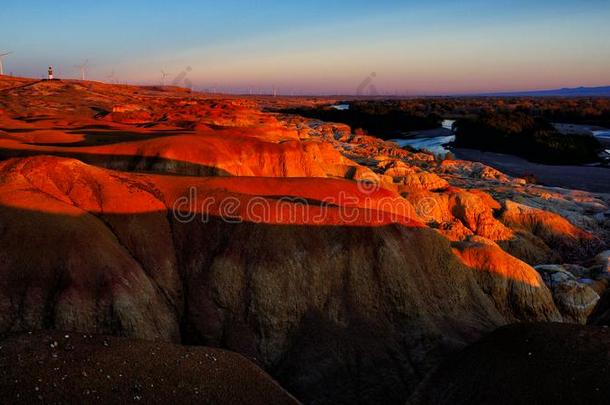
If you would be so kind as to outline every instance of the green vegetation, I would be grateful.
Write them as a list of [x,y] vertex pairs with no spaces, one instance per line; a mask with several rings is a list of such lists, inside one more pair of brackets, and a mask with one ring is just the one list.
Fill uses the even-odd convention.
[[601,149],[601,144],[593,136],[585,135],[565,135],[560,133],[545,119],[528,115],[520,112],[510,113],[485,113],[476,118],[466,118],[458,120],[454,125],[456,136],[455,146],[517,155],[535,162],[551,164],[579,164],[599,161],[598,153]]

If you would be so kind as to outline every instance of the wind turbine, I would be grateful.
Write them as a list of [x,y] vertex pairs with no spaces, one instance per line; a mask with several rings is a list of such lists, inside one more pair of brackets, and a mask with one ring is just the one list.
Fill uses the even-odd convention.
[[85,81],[86,79],[86,75],[88,71],[89,67],[89,63],[88,59],[86,60],[85,60],[83,64],[79,65],[75,65],[74,68],[79,69],[81,74],[81,80]]
[[8,55],[12,54],[12,52],[8,52],[0,54],[0,75],[4,75],[3,64],[3,58]]
[[166,72],[163,70],[161,70],[162,78],[161,86],[165,86],[165,79],[171,75],[171,74]]
[[110,74],[106,76],[112,84],[118,84],[118,78],[117,80],[115,72],[113,69]]

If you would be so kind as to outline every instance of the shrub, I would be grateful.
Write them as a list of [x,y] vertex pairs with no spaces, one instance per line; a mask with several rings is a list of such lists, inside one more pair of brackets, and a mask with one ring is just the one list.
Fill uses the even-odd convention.
[[518,113],[487,113],[473,119],[462,119],[457,121],[455,125],[456,133],[456,146],[518,155],[535,162],[554,164],[579,164],[599,161],[598,155],[601,149],[601,145],[597,139],[589,135],[566,135],[559,133],[546,119],[533,117],[526,114],[517,112]]

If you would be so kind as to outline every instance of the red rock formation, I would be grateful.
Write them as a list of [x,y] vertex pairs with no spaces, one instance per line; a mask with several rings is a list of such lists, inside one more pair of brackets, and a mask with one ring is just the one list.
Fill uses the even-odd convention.
[[562,318],[554,303],[550,292],[545,286],[539,274],[535,269],[506,253],[495,243],[482,237],[474,236],[467,241],[454,243],[454,250],[464,263],[471,268],[478,270],[476,274],[481,287],[491,298],[500,312],[509,319],[525,321],[531,320],[546,321],[561,321]]
[[600,244],[598,240],[592,235],[575,226],[564,218],[554,213],[534,208],[508,200],[504,201],[504,210],[501,217],[502,222],[513,229],[527,232],[543,241],[548,246],[552,246],[566,261],[575,257],[586,257],[599,248]]
[[[1,254],[12,258],[0,270],[3,331],[51,328],[107,333],[221,346],[255,357],[268,369],[284,370],[278,378],[302,398],[354,399],[351,389],[354,379],[378,396],[392,385],[398,399],[412,389],[419,376],[438,360],[443,348],[458,346],[518,315],[500,310],[480,286],[479,275],[461,264],[452,253],[447,241],[395,207],[372,211],[375,202],[394,195],[382,189],[365,195],[356,183],[347,180],[317,179],[176,178],[164,176],[125,174],[92,167],[73,160],[42,157],[7,161],[0,165],[0,215],[4,225]],[[193,206],[195,217],[185,224],[167,213],[177,199],[190,194],[192,186],[201,197],[232,198],[240,202],[239,209],[224,213],[241,222],[231,223],[218,219],[223,212],[219,204]],[[364,355],[364,346],[371,356],[361,377],[341,370],[340,365]],[[288,194],[311,202],[335,195],[338,200],[320,218],[321,206],[310,203],[299,208],[297,200],[277,201]],[[257,197],[271,206],[271,217],[258,217],[244,208]],[[368,208],[338,198],[340,193],[370,197]],[[503,275],[512,280],[513,301],[516,286],[527,281],[508,271]],[[405,351],[401,346],[404,335],[422,343]],[[399,352],[399,369],[393,360],[381,355],[389,350]],[[359,334],[363,345],[345,342],[345,335]],[[332,352],[338,343],[353,345],[345,354]],[[313,353],[337,356],[331,365]],[[341,211],[342,204],[353,207],[348,221]],[[534,300],[536,288],[527,285],[527,299]],[[499,278],[497,289],[508,283]],[[542,316],[533,309],[532,320]],[[541,296],[549,292],[538,285]],[[284,214],[297,212],[295,219]],[[385,383],[377,378],[386,375]]]

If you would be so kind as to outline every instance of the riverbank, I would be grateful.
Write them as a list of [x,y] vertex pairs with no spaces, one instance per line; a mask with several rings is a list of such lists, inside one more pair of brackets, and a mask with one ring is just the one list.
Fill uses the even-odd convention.
[[452,127],[455,120],[444,120],[441,127],[435,129],[412,131],[400,138],[391,140],[403,148],[408,146],[417,150],[424,150],[432,153],[438,156],[444,156],[451,151],[445,146],[455,141],[455,137],[453,134]]
[[516,156],[490,152],[483,152],[479,150],[462,148],[451,148],[451,152],[460,160],[478,161],[512,176],[518,177],[533,176],[539,184],[549,186],[603,193],[610,193],[610,168],[601,167],[562,165],[549,165],[533,163]]

